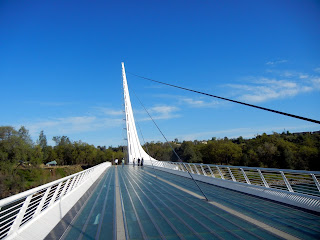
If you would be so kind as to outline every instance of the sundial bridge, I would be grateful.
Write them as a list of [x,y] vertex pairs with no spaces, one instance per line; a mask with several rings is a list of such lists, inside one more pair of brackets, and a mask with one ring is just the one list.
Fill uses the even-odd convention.
[[[124,166],[113,166],[107,162],[81,172],[10,197],[0,200],[0,239],[164,239],[320,239],[320,172],[278,169],[258,168],[176,162],[166,162],[152,158],[140,145],[131,104],[124,64],[122,62],[122,70],[127,142],[128,140],[128,164]],[[144,167],[133,165],[133,161],[144,158]]]

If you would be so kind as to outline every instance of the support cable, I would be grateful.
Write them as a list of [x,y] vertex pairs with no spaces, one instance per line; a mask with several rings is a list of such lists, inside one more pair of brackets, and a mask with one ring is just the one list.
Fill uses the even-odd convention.
[[143,135],[139,124],[138,125],[138,121],[137,123],[138,127],[143,140],[145,147],[146,145],[146,150],[149,157],[150,157],[150,162],[151,160],[152,167],[154,171],[154,173],[156,177],[157,179],[158,177],[153,164],[153,160],[151,158],[150,151],[149,153],[148,146],[146,144],[145,140]]
[[128,73],[132,75],[146,80],[151,81],[165,85],[177,88],[188,91],[204,95],[220,99],[232,102],[259,109],[275,113],[298,119],[315,123],[320,124],[320,121],[292,114],[283,112],[276,110],[271,109],[255,105],[239,101],[218,96],[202,92],[196,90],[190,89],[183,87],[178,86],[171,84],[166,83],[141,76],[128,72]]
[[183,165],[186,170],[189,174],[191,178],[199,189],[203,196],[205,197],[206,201],[210,201],[209,200],[194,178],[193,177],[187,168],[184,163],[174,149],[165,136],[150,114],[143,104],[142,103],[139,98],[135,93],[133,90],[133,92],[134,94],[138,100],[141,105],[147,113],[155,125],[166,141],[169,145],[172,150],[178,159]]

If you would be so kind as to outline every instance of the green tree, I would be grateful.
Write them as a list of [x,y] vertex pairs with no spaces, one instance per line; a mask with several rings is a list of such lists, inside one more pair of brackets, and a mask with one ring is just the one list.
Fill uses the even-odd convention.
[[39,135],[38,142],[37,140],[38,146],[39,144],[41,148],[44,149],[47,147],[47,140],[46,135],[45,135],[43,130],[42,130]]
[[240,146],[232,142],[225,139],[219,141],[218,147],[216,151],[217,156],[220,160],[221,164],[224,163],[228,165],[233,163],[235,161],[240,159],[242,155],[242,150]]
[[195,148],[193,143],[190,141],[183,141],[180,148],[181,148],[181,157],[183,161],[188,162],[202,162],[202,160],[201,153]]
[[53,148],[52,146],[48,146],[46,152],[47,150],[47,158],[46,158],[44,163],[47,163],[58,159],[58,156],[56,152]]
[[40,145],[36,145],[33,149],[33,153],[30,161],[33,165],[38,165],[42,163],[43,163],[43,156],[42,147],[41,149]]
[[272,168],[276,167],[276,156],[277,148],[274,144],[269,142],[266,142],[259,146],[258,146],[256,151],[258,155],[260,160],[263,164],[263,166]]
[[49,162],[48,161],[48,157],[49,157],[47,141],[46,135],[45,135],[43,130],[42,130],[39,135],[39,137],[37,141],[37,143],[41,148],[43,155],[42,160],[43,158],[43,163]]
[[20,137],[25,143],[29,145],[33,145],[33,143],[29,133],[29,130],[28,130],[23,126],[22,125],[18,131],[18,133]]
[[303,169],[312,170],[319,169],[317,165],[318,165],[319,160],[318,155],[319,157],[319,151],[316,147],[308,146],[301,146],[298,152],[298,156],[294,164],[296,169]]

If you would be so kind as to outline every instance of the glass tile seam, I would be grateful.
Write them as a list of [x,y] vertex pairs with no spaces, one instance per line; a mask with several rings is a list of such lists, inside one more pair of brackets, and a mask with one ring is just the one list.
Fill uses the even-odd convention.
[[[296,237],[285,232],[268,225],[260,221],[258,221],[251,217],[245,215],[238,211],[236,211],[219,203],[211,201],[209,203],[218,207],[228,212],[245,220],[252,223],[257,226],[259,226],[259,227],[274,233],[275,234],[281,237],[294,239],[298,239]],[[160,178],[158,177],[159,180],[163,181],[163,180],[169,184],[173,184],[168,181]],[[198,198],[202,199],[203,197],[197,194],[193,193],[193,194],[198,195]],[[152,174],[145,172],[148,174],[152,176]],[[189,189],[188,192],[190,192]]]
[[[208,217],[200,211],[196,209],[191,205],[182,201],[178,198],[173,195],[172,195],[176,200],[187,205],[191,210],[191,207],[195,211],[200,215],[206,218],[210,221],[218,226],[225,231],[230,233],[232,235],[237,238],[241,238],[242,237],[235,234],[221,224],[214,220]],[[262,239],[257,235],[253,233],[246,230],[240,226],[235,223],[232,222],[226,218],[223,217],[216,214],[211,210],[209,210],[211,213],[224,220],[237,227],[237,228],[242,230],[250,235],[251,235],[258,239]],[[195,204],[202,207],[200,204],[198,204],[196,200],[191,198],[188,199],[193,202]],[[165,187],[163,183],[162,185]],[[179,205],[176,206],[180,207]],[[254,225],[251,226],[255,227]],[[169,192],[167,191],[166,191],[167,193]],[[208,208],[207,209],[208,211]]]
[[[188,206],[189,209],[194,209],[198,214],[207,219],[211,222],[215,224],[220,227],[223,231],[227,232],[232,235],[233,235],[233,237],[241,239],[242,237],[236,234],[230,230],[223,226],[223,225],[212,219],[211,219],[204,214],[200,211],[196,209],[189,204],[180,200],[180,199],[171,194],[167,191],[165,191],[178,201]],[[251,235],[257,239],[264,239],[257,235],[244,229],[244,228],[234,223],[227,219],[215,214],[212,210],[211,213],[212,213],[218,217],[219,217],[228,222],[239,229],[243,230],[244,232],[249,234],[250,235]],[[193,202],[193,203],[198,205],[201,206],[201,205],[197,203],[195,199],[188,198]],[[178,207],[181,208],[181,207],[173,202],[174,201],[168,200]],[[162,194],[164,197],[168,199],[166,196],[167,195]],[[162,183],[163,187],[168,187],[163,184]],[[255,227],[254,225],[251,226]]]
[[[151,192],[159,201],[160,202],[165,206],[166,206],[169,211],[174,215],[186,226],[192,231],[192,233],[200,239],[203,239],[203,237],[189,224],[174,211],[161,199],[158,196]],[[214,231],[210,229],[199,221],[194,218],[193,216],[189,215],[193,220],[197,222],[201,225],[210,233],[216,237],[220,239],[221,239]]]
[[144,195],[149,201],[158,212],[168,224],[174,231],[180,239],[186,239],[183,236],[174,225],[163,213],[159,208],[150,198],[140,187],[138,183],[133,179],[132,179],[135,183],[136,185],[141,191]]
[[[139,217],[136,210],[132,199],[130,195],[128,193],[129,201],[130,202],[135,215],[140,229],[143,239],[147,239],[147,236],[144,230]],[[122,179],[122,175],[121,177],[122,181],[124,185],[126,191],[128,192],[127,186],[124,184],[124,180]],[[120,182],[119,180],[119,184],[120,186]],[[120,173],[119,175],[121,175]]]

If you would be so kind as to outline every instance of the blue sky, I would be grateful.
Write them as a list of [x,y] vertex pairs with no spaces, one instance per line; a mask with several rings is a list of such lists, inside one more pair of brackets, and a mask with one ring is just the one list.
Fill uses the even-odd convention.
[[[121,62],[125,61],[126,71],[157,80],[298,115],[320,120],[320,1],[271,1],[127,1],[2,1],[0,3],[0,54],[1,110],[0,125],[26,126],[35,141],[43,129],[50,143],[53,136],[65,135],[76,141],[81,140],[90,144],[106,146],[124,144],[123,137]],[[180,140],[209,139],[213,137],[251,137],[264,132],[270,133],[287,130],[291,132],[320,130],[319,125],[186,92],[143,80],[127,74],[135,116],[147,141],[164,141],[133,95],[134,90],[170,141],[176,138]]]

